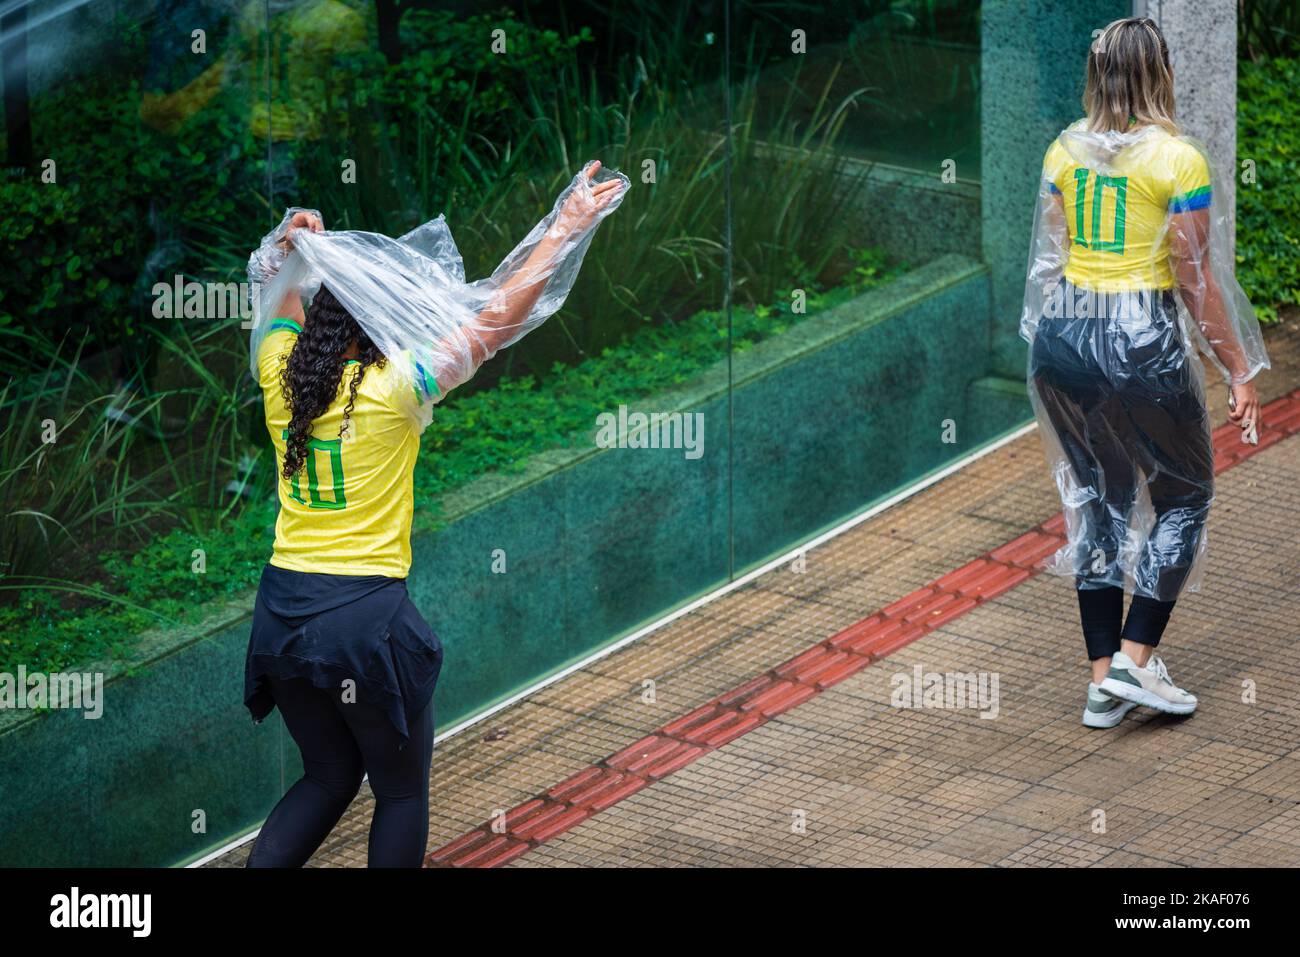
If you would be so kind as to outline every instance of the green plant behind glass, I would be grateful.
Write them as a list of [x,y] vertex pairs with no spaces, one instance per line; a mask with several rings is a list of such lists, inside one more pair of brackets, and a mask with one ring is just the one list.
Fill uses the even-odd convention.
[[[152,475],[133,453],[139,434],[103,414],[116,396],[98,393],[96,384],[78,370],[85,336],[65,361],[55,346],[40,345],[53,354],[46,367],[32,377],[10,379],[0,390],[0,580],[7,584],[81,566],[88,543],[111,545],[147,538],[149,522],[168,511],[169,503],[152,495]],[[0,352],[11,361],[17,336],[10,331],[0,342]]]

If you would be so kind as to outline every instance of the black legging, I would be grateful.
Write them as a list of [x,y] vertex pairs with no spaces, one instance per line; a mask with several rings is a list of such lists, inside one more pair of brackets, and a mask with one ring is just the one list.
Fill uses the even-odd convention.
[[369,867],[422,867],[428,835],[428,787],[434,736],[433,702],[409,724],[410,739],[404,749],[399,749],[400,737],[383,711],[367,705],[343,702],[338,693],[317,688],[305,679],[268,679],[274,699],[302,756],[305,773],[279,801],[262,827],[247,861],[246,867],[302,867],[323,842],[359,791],[364,773],[377,800],[369,833],[368,860]]
[[1175,604],[1174,601],[1163,602],[1141,595],[1135,595],[1131,602],[1127,620],[1124,619],[1124,589],[1116,585],[1097,588],[1080,588],[1077,593],[1082,627],[1090,661],[1110,657],[1120,650],[1122,638],[1156,648],[1164,632]]

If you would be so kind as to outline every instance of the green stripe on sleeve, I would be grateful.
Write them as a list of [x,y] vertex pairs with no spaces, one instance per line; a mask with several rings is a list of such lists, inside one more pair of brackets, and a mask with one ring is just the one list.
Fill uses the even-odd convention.
[[1171,198],[1169,206],[1173,212],[1186,212],[1208,207],[1211,202],[1211,185],[1206,185]]
[[414,365],[420,376],[425,396],[432,399],[440,395],[440,391],[435,378],[426,370],[422,364],[417,361]]

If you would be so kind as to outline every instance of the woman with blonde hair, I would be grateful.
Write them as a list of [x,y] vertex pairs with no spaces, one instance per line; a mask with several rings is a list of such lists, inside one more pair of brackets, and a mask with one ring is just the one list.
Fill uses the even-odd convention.
[[[1045,154],[1020,332],[1029,342],[1029,391],[1065,511],[1068,540],[1049,567],[1074,579],[1092,675],[1082,722],[1091,727],[1113,727],[1136,705],[1185,716],[1196,708],[1197,698],[1174,684],[1155,652],[1180,593],[1198,587],[1213,489],[1213,454],[1198,345],[1230,387],[1230,419],[1241,428],[1243,441],[1255,441],[1260,405],[1251,379],[1269,364],[1249,302],[1231,274],[1230,215],[1202,148],[1182,134],[1175,120],[1173,77],[1167,44],[1156,23],[1144,17],[1111,22],[1092,44],[1087,63],[1083,118],[1061,132]],[[1133,595],[1124,618],[1124,591]]]

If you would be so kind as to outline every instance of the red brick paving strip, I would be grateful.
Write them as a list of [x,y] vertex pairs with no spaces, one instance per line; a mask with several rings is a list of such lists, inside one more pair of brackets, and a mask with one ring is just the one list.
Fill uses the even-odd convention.
[[[1065,543],[1062,513],[858,622],[761,675],[725,693],[504,814],[495,827],[491,821],[427,855],[425,864],[432,867],[498,867],[508,862],[794,707],[944,624],[1015,587],[1038,572],[1040,563]],[[1239,429],[1230,423],[1214,431],[1216,474],[1300,431],[1300,393],[1299,389],[1264,406],[1258,446],[1242,444]]]

